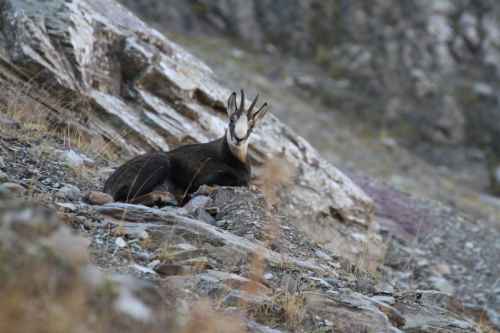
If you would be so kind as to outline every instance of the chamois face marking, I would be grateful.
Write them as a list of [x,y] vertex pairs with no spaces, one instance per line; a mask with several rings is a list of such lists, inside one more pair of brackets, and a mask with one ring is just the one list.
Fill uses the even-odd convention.
[[267,103],[265,103],[256,111],[253,110],[258,100],[259,96],[257,95],[246,112],[245,110],[245,98],[244,91],[241,89],[241,98],[239,107],[237,106],[236,99],[236,92],[232,93],[228,100],[228,105],[227,110],[229,118],[229,123],[228,128],[226,131],[226,139],[231,151],[237,158],[243,162],[246,162],[247,157],[248,141],[250,135],[258,121],[263,118],[267,111]]

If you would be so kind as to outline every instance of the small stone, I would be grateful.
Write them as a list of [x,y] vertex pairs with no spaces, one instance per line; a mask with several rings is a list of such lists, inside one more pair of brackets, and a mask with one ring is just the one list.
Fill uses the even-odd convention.
[[134,264],[130,266],[130,267],[142,273],[155,274],[157,273],[152,269],[150,267],[146,267],[141,265],[135,264]]
[[228,221],[223,219],[224,220],[220,220],[216,221],[216,226],[220,228],[223,228],[229,224],[229,222]]
[[138,298],[128,289],[124,287],[120,288],[120,293],[117,299],[114,304],[115,308],[121,312],[128,315],[134,319],[140,321],[145,322],[149,322],[152,317],[152,310]]
[[331,261],[332,259],[329,255],[324,252],[320,250],[316,250],[315,252],[316,256],[322,259],[326,260]]
[[73,185],[69,184],[65,184],[62,188],[60,188],[56,194],[56,197],[65,200],[76,201],[80,200],[82,196],[81,192],[79,188]]
[[93,166],[95,165],[95,161],[94,161],[83,154],[77,152],[73,150],[67,150],[62,153],[62,160],[69,166],[75,168],[77,168],[85,166]]
[[428,266],[429,264],[429,260],[425,258],[423,258],[417,261],[417,266],[422,267]]
[[207,213],[208,213],[212,216],[216,216],[219,212],[221,210],[217,207],[208,207],[205,209]]
[[0,195],[11,196],[22,196],[26,191],[26,190],[22,185],[15,183],[8,182],[0,185]]
[[183,275],[189,272],[191,270],[184,266],[176,264],[162,264],[155,267],[154,270],[158,273],[164,276]]
[[474,244],[471,242],[466,242],[465,245],[465,247],[469,249],[473,249],[474,248]]
[[68,211],[75,212],[77,208],[76,205],[75,205],[71,203],[56,203],[56,205]]
[[263,279],[269,280],[273,279],[274,275],[270,272],[266,273],[265,273],[263,277],[265,278]]
[[51,248],[57,253],[59,253],[68,258],[74,263],[87,263],[89,258],[88,255],[88,247],[90,246],[90,242],[87,238],[73,233],[70,228],[65,227],[63,228],[59,228],[46,240],[46,244]]
[[4,172],[0,170],[0,183],[8,182],[9,178],[9,176]]
[[184,207],[189,213],[193,213],[197,211],[198,209],[207,207],[207,205],[213,200],[209,197],[204,195],[197,195],[188,202]]
[[123,248],[127,246],[127,244],[125,240],[121,237],[119,237],[115,239],[115,243],[119,248]]
[[157,259],[152,261],[147,265],[148,268],[155,269],[155,267],[156,267],[161,264],[160,260]]
[[186,266],[190,266],[199,271],[208,269],[209,267],[209,261],[207,257],[196,257],[198,258],[193,258],[189,259],[179,262],[180,265]]
[[134,239],[145,240],[150,238],[150,234],[146,231],[144,227],[139,225],[140,226],[126,226],[117,228],[116,232],[116,236],[127,236],[128,239]]
[[138,238],[141,240],[145,240],[150,238],[150,237],[149,233],[145,230],[143,230],[138,233]]
[[440,263],[442,264],[437,264],[433,267],[433,271],[440,275],[449,275],[451,274],[451,270],[450,266],[444,263]]
[[241,304],[244,304],[257,307],[269,305],[271,304],[269,297],[262,295],[250,293],[244,291],[238,290],[233,290],[223,299],[222,303],[227,307],[233,306],[237,306]]
[[33,239],[37,237],[50,235],[61,226],[53,210],[42,207],[13,207],[12,210],[3,216],[3,221],[4,225],[9,225],[12,230],[19,236],[26,239]]
[[376,293],[383,295],[392,295],[395,291],[394,286],[389,283],[385,281],[381,281],[375,285],[375,289]]
[[378,295],[371,297],[371,299],[377,302],[385,303],[386,304],[391,305],[391,306],[395,304],[395,299],[393,296],[383,295]]
[[197,208],[192,215],[196,219],[211,225],[216,225],[216,219],[211,215],[204,209],[202,208]]
[[366,242],[367,240],[366,235],[359,233],[352,233],[351,236],[355,241],[362,242]]
[[0,113],[0,124],[6,127],[14,128],[15,129],[19,129],[20,127],[19,123],[17,121],[10,117],[2,113]]
[[167,254],[163,255],[160,259],[170,262],[175,262],[179,261],[186,260],[197,257],[202,256],[205,254],[205,250],[200,249],[181,251],[175,251],[175,247],[171,247],[173,248],[167,248]]
[[434,276],[429,279],[430,282],[434,288],[442,292],[449,294],[453,294],[455,291],[455,287],[446,279],[442,277],[438,276]]
[[90,191],[86,196],[86,201],[91,204],[94,205],[104,205],[115,201],[114,200],[109,194],[97,191]]
[[183,251],[192,251],[197,249],[198,248],[188,243],[179,243],[175,245],[175,249],[176,248]]

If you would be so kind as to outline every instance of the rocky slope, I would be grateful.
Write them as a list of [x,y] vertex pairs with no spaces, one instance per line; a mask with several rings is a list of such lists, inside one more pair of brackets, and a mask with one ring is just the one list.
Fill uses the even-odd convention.
[[[410,150],[435,165],[445,166],[457,171],[475,164],[481,167],[473,169],[476,184],[480,184],[482,190],[498,190],[496,177],[482,182],[481,178],[488,177],[486,170],[498,168],[500,152],[500,123],[497,93],[499,82],[500,53],[495,45],[500,28],[499,23],[500,7],[497,2],[487,0],[433,1],[378,1],[369,4],[364,1],[332,1],[310,0],[271,1],[267,0],[233,1],[192,0],[184,1],[120,1],[166,31],[203,37],[207,40],[223,36],[259,53],[281,53],[286,58],[296,57],[309,64],[316,64],[322,68],[318,71],[301,68],[295,83],[309,94],[320,99],[334,112],[352,116],[354,121],[369,122],[371,126],[388,132],[402,142]],[[469,153],[471,147],[480,151],[480,155]]]
[[[472,283],[456,294],[471,295],[466,307],[446,292],[414,289],[436,279],[430,268],[441,265],[440,277],[456,274],[459,286],[461,278],[480,268],[471,266],[446,267],[438,260],[444,246],[452,254],[463,239],[451,242],[435,241],[436,248],[428,253],[412,246],[420,226],[435,230],[431,222],[450,221],[469,229],[470,225],[454,212],[415,202],[401,194],[359,178],[358,182],[374,197],[378,210],[374,220],[374,203],[353,181],[328,163],[306,142],[276,118],[271,116],[253,137],[251,150],[253,163],[259,166],[252,189],[202,189],[186,207],[154,208],[121,204],[91,205],[81,192],[98,189],[109,170],[128,156],[151,149],[166,150],[183,143],[209,140],[223,134],[225,101],[229,93],[205,64],[148,26],[115,2],[95,0],[52,1],[47,3],[7,0],[0,7],[0,78],[2,82],[1,154],[2,186],[2,247],[3,285],[11,287],[20,307],[11,310],[8,302],[2,306],[24,319],[34,315],[27,301],[42,295],[53,305],[39,314],[45,321],[38,329],[52,331],[54,314],[73,320],[56,325],[61,332],[69,327],[86,331],[163,331],[168,328],[182,332],[217,331],[277,332],[281,331],[318,332],[338,331],[367,332],[428,331],[475,332],[498,323],[496,290],[485,295],[486,299],[478,303]],[[23,283],[30,284],[31,266],[19,266],[15,252],[22,262],[38,261],[31,247],[48,250],[40,265],[46,272],[62,272],[55,278],[43,275],[33,289],[23,289]],[[473,243],[467,256],[477,256],[488,269],[498,261],[496,250],[490,253]],[[91,272],[86,258],[74,258],[74,244],[90,239]],[[12,326],[11,331],[26,331],[25,322],[0,321]],[[17,203],[16,194],[43,207],[45,216],[31,203]],[[495,270],[489,270],[482,283],[494,286]],[[414,265],[414,261],[435,254],[436,262]],[[73,236],[63,222],[80,231],[81,236]],[[381,236],[390,232],[398,239],[385,242]],[[67,306],[68,299],[78,299],[80,303]],[[29,278],[16,282],[17,273]],[[390,249],[383,265],[385,245]],[[60,286],[56,291],[46,285]]]

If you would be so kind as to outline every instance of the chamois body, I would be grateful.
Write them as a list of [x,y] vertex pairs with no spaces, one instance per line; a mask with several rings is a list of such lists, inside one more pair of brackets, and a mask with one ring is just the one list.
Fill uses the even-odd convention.
[[155,204],[167,200],[165,196],[151,198],[151,194],[167,193],[174,196],[177,202],[183,203],[189,194],[197,190],[201,185],[240,186],[248,186],[251,174],[251,169],[247,155],[248,138],[256,124],[265,114],[266,103],[258,110],[253,112],[258,96],[254,100],[248,110],[244,110],[244,93],[242,90],[240,107],[236,107],[236,93],[232,93],[228,101],[228,108],[229,124],[224,136],[216,140],[207,143],[186,145],[167,152],[155,152],[141,155],[132,159],[121,166],[109,177],[104,186],[104,191],[112,196],[115,201],[149,204]]
[[250,180],[251,168],[249,163],[241,161],[233,155],[225,137],[206,143],[186,145],[168,152],[154,152],[138,156],[129,161],[116,170],[105,183],[104,192],[112,195],[115,201],[122,201],[126,202],[154,191],[170,192],[179,200],[198,189],[202,185],[239,186],[248,186]]

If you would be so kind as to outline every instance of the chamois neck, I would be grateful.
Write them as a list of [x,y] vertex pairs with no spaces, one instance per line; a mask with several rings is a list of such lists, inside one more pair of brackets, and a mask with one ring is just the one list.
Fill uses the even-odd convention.
[[227,130],[225,136],[224,140],[225,144],[229,149],[230,153],[237,159],[241,162],[245,164],[247,163],[247,159],[248,141],[246,140],[239,145],[237,145],[231,144],[231,142],[229,130]]

